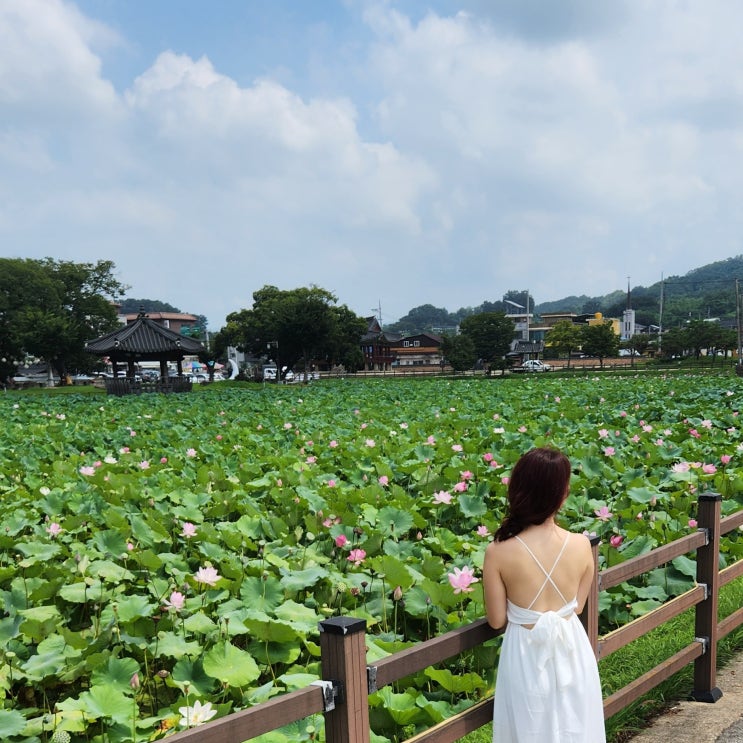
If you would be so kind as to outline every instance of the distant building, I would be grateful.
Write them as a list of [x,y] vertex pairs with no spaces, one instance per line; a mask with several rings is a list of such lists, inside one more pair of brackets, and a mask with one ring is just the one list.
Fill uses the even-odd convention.
[[429,333],[422,333],[400,339],[390,348],[395,356],[394,367],[440,367],[443,361],[442,340],[440,336]]
[[[158,312],[145,312],[145,315],[154,322],[176,333],[181,334],[184,328],[193,328],[198,326],[199,319],[194,315],[186,313]],[[137,313],[128,313],[123,315],[127,325],[135,322],[140,315]]]
[[364,358],[364,371],[385,371],[391,369],[396,357],[392,346],[402,338],[399,333],[391,333],[383,329],[377,317],[371,316],[366,318],[367,324],[367,330],[359,341]]

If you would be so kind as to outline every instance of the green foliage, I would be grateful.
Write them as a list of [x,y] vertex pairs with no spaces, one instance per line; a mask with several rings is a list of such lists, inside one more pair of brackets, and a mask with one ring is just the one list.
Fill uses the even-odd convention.
[[603,365],[603,359],[607,357],[612,357],[618,355],[619,345],[619,338],[614,331],[611,322],[605,320],[604,322],[583,326],[581,330],[582,340],[582,349],[587,355],[599,358],[601,365]]
[[116,311],[112,303],[125,289],[113,276],[114,264],[110,261],[80,264],[66,261],[0,258],[0,357],[6,360],[0,363],[0,382],[4,382],[26,355],[36,356],[51,364],[63,379],[68,370],[89,370],[97,361],[84,351],[86,341],[95,338],[116,327]]
[[[399,382],[338,380],[303,388],[213,388],[173,401],[170,397],[122,398],[16,393],[0,396],[0,489],[4,530],[0,538],[0,594],[5,612],[0,622],[0,685],[7,699],[0,727],[8,743],[39,737],[43,715],[80,738],[127,739],[134,725],[138,741],[158,737],[161,724],[179,727],[179,707],[208,703],[221,715],[303,684],[318,675],[319,621],[340,614],[366,619],[369,659],[378,658],[483,616],[481,566],[485,545],[504,515],[507,475],[523,450],[547,442],[566,450],[575,467],[562,518],[571,529],[600,535],[600,567],[614,565],[690,532],[698,492],[722,492],[724,513],[740,510],[743,499],[737,377],[659,376],[560,378]],[[495,648],[483,648],[416,674],[371,700],[376,739],[406,737],[475,702],[492,690]],[[693,585],[692,561],[679,558],[644,577],[602,592],[600,623],[605,632]],[[480,580],[456,595],[447,577],[456,567],[472,569]],[[721,559],[726,565],[742,557],[743,541],[733,534],[722,542]],[[310,739],[315,720],[275,733],[289,740]]]
[[549,347],[559,354],[567,355],[568,359],[568,366],[570,363],[570,354],[581,346],[582,336],[581,327],[568,320],[560,320],[549,330],[548,341]]
[[474,343],[470,337],[466,335],[459,335],[445,334],[442,339],[442,352],[446,360],[452,367],[456,371],[464,371],[472,368],[477,360],[477,354],[475,348]]
[[346,305],[337,306],[335,294],[315,286],[283,291],[273,286],[265,286],[253,294],[253,308],[231,313],[227,318],[227,325],[216,335],[215,344],[219,349],[231,345],[277,361],[278,365],[292,369],[301,359],[306,372],[315,361],[325,361],[331,365],[344,364],[348,370],[355,371],[364,364],[358,341],[366,329],[366,320],[355,315]]
[[502,312],[490,312],[467,316],[460,325],[460,333],[471,340],[478,358],[489,363],[502,359],[509,350],[514,337],[515,327],[513,321]]

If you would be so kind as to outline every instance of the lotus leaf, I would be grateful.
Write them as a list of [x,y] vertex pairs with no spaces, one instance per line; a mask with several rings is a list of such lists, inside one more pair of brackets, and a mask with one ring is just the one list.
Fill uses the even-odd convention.
[[10,710],[0,709],[0,736],[7,738],[20,734],[26,726],[26,721],[24,716],[17,710]]
[[370,706],[377,708],[383,706],[384,712],[398,725],[408,725],[423,722],[427,716],[416,704],[416,696],[411,692],[395,693],[388,685],[369,697]]
[[251,655],[228,642],[219,642],[206,653],[204,654],[202,659],[204,672],[208,675],[232,686],[246,686],[257,680],[260,676],[260,670]]
[[180,658],[174,666],[169,677],[176,686],[184,691],[188,688],[189,693],[201,696],[209,695],[214,689],[216,684],[216,680],[205,673],[201,659]]
[[89,719],[95,719],[106,718],[122,724],[130,724],[133,708],[131,699],[111,685],[106,684],[92,687],[89,691],[82,692],[77,700],[69,699],[59,703],[59,708],[63,711],[76,711],[81,712]]
[[199,655],[202,649],[200,643],[196,641],[187,641],[183,636],[172,632],[163,631],[159,632],[156,640],[150,643],[150,652],[156,657],[171,657],[179,659],[185,656],[195,656]]
[[448,692],[454,694],[465,693],[470,694],[477,690],[485,688],[485,683],[479,675],[474,673],[467,673],[459,675],[454,674],[447,669],[441,669],[429,668],[424,671],[426,676],[439,684]]
[[138,662],[131,658],[118,658],[111,656],[105,666],[98,666],[92,673],[91,680],[94,685],[109,685],[113,688],[127,694],[132,694],[131,680],[134,674],[139,672],[140,668]]

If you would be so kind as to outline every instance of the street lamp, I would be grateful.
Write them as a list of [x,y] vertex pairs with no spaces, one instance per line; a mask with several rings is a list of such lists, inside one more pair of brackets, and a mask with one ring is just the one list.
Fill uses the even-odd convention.
[[279,355],[279,344],[278,340],[277,340],[267,342],[267,348],[269,352],[272,347],[276,347],[276,384],[280,384],[281,370]]

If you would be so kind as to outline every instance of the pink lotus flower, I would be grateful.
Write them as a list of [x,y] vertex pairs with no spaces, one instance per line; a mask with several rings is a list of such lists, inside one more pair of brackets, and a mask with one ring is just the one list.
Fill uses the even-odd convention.
[[145,460],[141,460],[139,464],[139,468],[143,470],[149,469],[150,465],[149,461]]
[[317,457],[315,456],[308,456],[305,461],[306,461],[307,464],[312,464],[316,463],[317,459]]
[[378,480],[379,484],[383,486],[387,486],[389,482],[387,475],[383,475],[378,478]]
[[483,537],[487,537],[490,533],[487,526],[483,525],[479,525],[477,528],[477,532],[478,536]]
[[671,468],[673,472],[681,473],[688,472],[690,468],[689,462],[680,462],[674,464]]
[[404,422],[401,422],[399,425],[400,428],[404,430],[408,428],[408,424]]
[[501,477],[501,483],[506,486],[508,485],[510,481],[510,477],[508,476],[505,476]]
[[289,430],[292,428],[292,424],[290,422],[286,422],[282,425],[285,430]]
[[215,437],[217,441],[221,441],[223,438],[224,437],[220,434],[217,434]]
[[702,471],[706,474],[713,474],[717,472],[717,468],[714,464],[708,463],[710,464],[704,464],[702,467]]
[[133,551],[135,547],[133,543],[130,541],[126,543],[126,547],[128,551]]
[[723,465],[727,465],[731,460],[731,455],[730,455],[724,454],[726,455],[721,455],[720,460]]
[[331,440],[329,443],[329,447],[331,448],[335,448],[338,446],[338,442],[335,440]]
[[168,599],[167,599],[162,603],[167,609],[175,612],[179,612],[183,609],[185,602],[185,596],[181,593],[177,591],[173,591]]
[[193,448],[189,448],[186,452],[187,457],[192,458],[197,456],[197,451]]
[[328,480],[327,485],[328,487],[332,488],[336,487],[336,483],[335,479],[332,479],[332,478]]
[[458,482],[453,486],[453,490],[458,493],[461,493],[466,491],[468,486],[466,481],[459,481],[461,482]]
[[62,530],[60,524],[56,522],[52,522],[47,528],[46,530],[50,537],[55,538]]
[[619,535],[612,535],[610,539],[610,543],[612,547],[617,548],[621,545],[624,539],[623,536]]
[[615,453],[615,448],[611,446],[606,446],[603,451],[606,457],[607,456],[613,456]]
[[646,424],[642,426],[643,431],[646,432],[652,432],[653,428],[651,425],[647,424]]
[[600,438],[605,438],[609,435],[609,431],[607,429],[603,428],[598,430],[598,434]]
[[427,441],[428,444],[431,445],[435,444],[435,437],[431,435],[432,436],[428,436]]
[[445,491],[439,491],[433,495],[435,505],[436,504],[450,504],[451,502],[452,496],[449,492]]
[[351,550],[347,558],[347,560],[351,562],[356,566],[360,565],[362,561],[366,558],[366,552],[362,549],[357,548],[352,550]]
[[373,439],[369,438],[370,439],[366,439],[365,444],[368,447],[372,448],[376,446],[375,442]]
[[701,422],[701,426],[707,429],[711,429],[712,427],[712,421],[708,419],[706,419]]
[[136,437],[137,434],[136,431],[132,430],[130,430],[130,437]]
[[483,456],[483,460],[486,462],[490,463],[490,462],[494,461],[494,456],[491,452],[486,452]]
[[452,573],[447,574],[448,579],[453,589],[455,594],[470,592],[474,589],[470,586],[474,583],[479,582],[479,579],[474,576],[474,572],[469,566],[465,566],[461,569],[455,566]]
[[93,476],[95,473],[95,468],[92,466],[82,466],[79,470],[80,474],[81,474],[85,476]]
[[474,477],[474,473],[468,470],[461,472],[460,475],[461,479],[465,481],[472,479]]
[[613,515],[609,509],[607,505],[602,505],[599,509],[595,509],[594,513],[598,519],[605,522],[609,520]]
[[462,452],[464,447],[460,444],[453,444],[451,447],[453,451],[458,452]]
[[182,526],[182,530],[181,535],[189,539],[195,537],[197,532],[196,526],[190,522],[184,522]]
[[197,583],[214,587],[220,579],[220,577],[216,569],[211,566],[203,566],[198,569],[194,576]]
[[689,433],[691,437],[698,438],[696,439],[701,438],[701,436],[697,430],[692,428],[693,429],[689,429]]
[[343,534],[340,534],[336,536],[334,540],[337,547],[340,548],[344,547],[347,543],[348,541],[347,537]]
[[162,456],[160,460],[160,463],[163,464],[167,463],[167,457]]
[[692,518],[688,520],[688,527],[693,529],[697,528],[698,523],[696,519]]
[[527,430],[526,426],[523,425],[519,427],[518,430],[520,433],[524,433],[528,431]]

